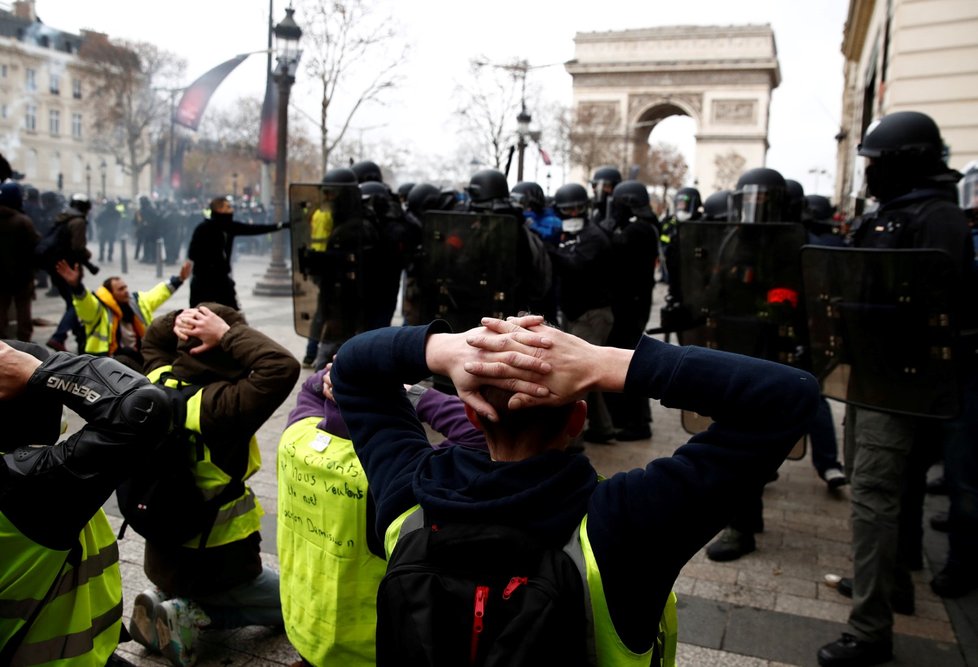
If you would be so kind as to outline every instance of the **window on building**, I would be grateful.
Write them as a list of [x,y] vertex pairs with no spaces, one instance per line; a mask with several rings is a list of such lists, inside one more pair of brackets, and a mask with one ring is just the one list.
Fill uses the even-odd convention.
[[50,93],[56,95],[60,95],[60,75],[51,72],[50,77]]
[[25,68],[26,82],[26,87],[27,91],[36,91],[36,70],[29,68]]
[[82,84],[80,79],[73,79],[72,84],[72,94],[74,99],[82,99]]
[[27,105],[25,112],[25,129],[30,132],[36,131],[37,118],[37,107],[34,105]]
[[60,135],[60,111],[56,110],[50,110],[49,115],[49,131],[52,136],[56,136]]
[[50,178],[56,181],[63,178],[61,171],[61,157],[59,152],[54,152],[51,157],[49,165],[50,167]]
[[6,64],[2,64],[1,66],[0,64],[0,78],[7,78],[8,67]]
[[8,116],[8,109],[7,105],[3,104],[5,105],[0,105],[0,118],[6,119]]
[[76,139],[82,139],[82,113],[72,113],[72,137]]

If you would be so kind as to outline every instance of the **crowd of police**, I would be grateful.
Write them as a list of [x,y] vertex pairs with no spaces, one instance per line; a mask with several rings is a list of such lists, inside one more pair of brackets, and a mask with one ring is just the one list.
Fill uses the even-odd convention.
[[[310,186],[300,196],[309,225],[292,227],[301,278],[318,286],[305,363],[321,368],[349,335],[389,323],[402,270],[405,325],[446,318],[457,331],[476,325],[481,315],[534,312],[592,343],[631,349],[647,331],[657,266],[669,289],[657,333],[677,334],[679,341],[770,359],[817,373],[827,383],[825,395],[847,401],[845,467],[839,460],[834,422],[824,395],[808,436],[814,468],[830,489],[852,483],[855,575],[840,582],[839,592],[855,600],[848,633],[819,651],[820,665],[872,665],[891,656],[893,614],[914,611],[911,570],[921,568],[922,504],[927,469],[944,455],[948,461],[950,554],[930,585],[941,597],[959,597],[978,587],[978,467],[975,463],[976,412],[968,409],[975,387],[974,303],[978,166],[962,174],[947,167],[946,149],[934,120],[921,113],[900,111],[870,127],[858,153],[865,158],[868,204],[860,216],[846,220],[825,196],[805,194],[800,184],[767,167],[742,173],[734,189],[702,196],[695,188],[680,188],[662,221],[653,213],[647,187],[609,166],[593,172],[591,197],[582,184],[568,183],[547,198],[537,183],[523,182],[510,189],[502,172],[479,170],[461,191],[408,182],[395,191],[383,184],[380,169],[370,161],[331,171],[320,187]],[[620,395],[591,395],[584,439],[595,444],[651,437],[649,401]],[[761,483],[749,503],[733,508],[730,525],[706,552],[712,560],[733,560],[755,549],[755,533],[763,531]],[[933,283],[910,296],[906,289],[935,258],[924,250],[939,251],[938,270],[927,272]],[[952,396],[953,407],[909,398],[930,392]],[[332,235],[345,226],[357,231],[339,244]],[[834,274],[846,288],[819,282]],[[935,319],[945,323],[943,333],[927,329]]]
[[[591,345],[633,349],[646,337],[657,276],[670,283],[658,333],[676,334],[680,342],[781,362],[818,375],[825,395],[846,401],[845,467],[837,460],[836,439],[825,397],[808,433],[816,470],[830,488],[851,484],[854,573],[838,590],[854,599],[847,633],[817,651],[820,666],[869,666],[892,658],[893,613],[914,613],[911,570],[921,567],[921,506],[927,469],[943,456],[949,500],[949,558],[930,584],[941,597],[961,597],[978,587],[978,365],[975,342],[976,238],[972,225],[978,205],[978,167],[963,175],[949,168],[940,130],[928,115],[898,111],[868,129],[858,153],[868,159],[866,188],[876,207],[851,220],[839,220],[830,202],[766,167],[747,170],[731,191],[702,196],[695,188],[681,188],[661,221],[652,210],[648,187],[607,166],[593,172],[590,196],[583,184],[565,183],[549,199],[537,183],[523,182],[510,189],[503,172],[479,170],[460,191],[420,182],[391,190],[374,162],[330,170],[319,184],[291,186],[290,207],[297,330],[309,340],[303,364],[322,372],[342,344],[359,333],[389,326],[399,304],[407,325],[443,319],[457,332],[478,326],[482,317],[534,312]],[[118,460],[107,475],[94,469],[103,451],[134,439],[159,440],[173,419],[202,436],[214,419],[200,395],[222,410],[219,393],[195,393],[194,413],[166,399],[143,379],[96,360],[0,346],[0,400],[14,412],[64,402],[88,420],[87,429],[39,457],[33,443],[53,444],[58,434],[15,431],[5,446],[0,513],[7,542],[18,550],[1,584],[0,657],[27,663],[111,656],[120,619],[115,543],[97,507],[124,476]],[[272,342],[244,329],[234,302],[220,317],[203,305],[170,316],[154,328],[167,338],[164,369],[182,360],[213,383],[239,384],[257,401],[263,375],[252,370]],[[597,444],[652,437],[650,401],[642,395],[590,393],[583,440]],[[761,479],[745,502],[728,508],[729,526],[706,552],[713,560],[731,560],[755,549],[754,534],[761,530]],[[57,528],[37,529],[38,513],[49,505],[30,484],[33,475],[98,486]],[[63,211],[63,222],[81,219],[72,271],[50,270],[70,308],[82,291],[78,266],[93,259],[83,253],[88,200],[77,195]],[[38,198],[6,182],[0,189],[0,231],[9,239]],[[137,598],[141,637],[166,628],[166,613],[190,613],[155,591]],[[198,352],[223,348],[242,366],[199,369]],[[66,618],[100,640],[84,650],[64,639]],[[268,598],[278,579],[259,565],[247,590]],[[281,352],[281,399],[297,373],[290,355]],[[109,230],[123,213],[110,202],[97,213],[97,225]],[[257,554],[255,526],[230,542]],[[157,261],[153,232],[139,244],[143,260]],[[151,226],[160,214],[147,199],[136,216]],[[216,549],[186,554],[196,570]],[[193,664],[190,650],[170,658],[176,664]],[[141,336],[153,317],[130,323]],[[250,347],[228,343],[247,336],[257,339]],[[16,654],[26,640],[36,652]],[[188,276],[168,286],[163,300]],[[245,486],[239,502],[254,500]],[[23,394],[37,405],[13,402]],[[15,492],[34,500],[33,510]],[[227,530],[241,521],[229,516]]]

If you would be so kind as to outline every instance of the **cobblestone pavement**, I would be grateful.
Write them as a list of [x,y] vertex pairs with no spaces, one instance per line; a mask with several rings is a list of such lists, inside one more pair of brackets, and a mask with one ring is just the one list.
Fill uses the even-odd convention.
[[[816,648],[838,637],[847,618],[851,603],[823,582],[825,574],[851,575],[849,497],[846,488],[830,494],[807,458],[783,464],[779,479],[765,488],[765,532],[759,535],[757,551],[733,563],[712,563],[701,550],[687,565],[674,586],[679,598],[681,666],[783,667],[815,665]],[[916,574],[917,615],[896,617],[895,665],[978,666],[978,594],[946,603],[932,593],[927,582],[943,562],[947,539],[926,527],[926,568]],[[200,666],[289,665],[298,658],[282,632],[267,628],[252,627],[234,630],[203,632]],[[234,270],[239,299],[249,323],[275,338],[301,359],[306,341],[294,332],[290,299],[279,297],[255,297],[251,289],[268,267],[268,257],[238,255]],[[650,440],[612,445],[588,445],[586,453],[604,476],[647,463],[651,458],[668,455],[689,436],[682,430],[678,413],[653,402],[654,432]],[[265,466],[250,482],[265,509],[263,555],[270,567],[277,568],[275,537],[276,484],[274,460],[276,444],[299,384],[291,397],[257,434]],[[127,623],[133,598],[148,584],[142,570],[142,539],[131,530],[120,543]],[[62,301],[39,293],[33,314],[51,324],[35,328],[34,341],[46,342],[62,310]],[[126,279],[133,290],[147,289],[160,280],[156,266],[129,261]],[[167,664],[160,656],[151,655],[133,641],[120,646],[119,653],[137,665]],[[185,285],[160,310],[186,307],[190,292]],[[945,498],[928,498],[925,517],[945,507]],[[121,271],[118,261],[104,264],[99,279]],[[121,523],[113,499],[105,508],[116,528]],[[842,405],[831,403],[841,438]],[[656,294],[656,313],[664,292],[660,285]],[[177,267],[164,267],[163,277],[174,273]],[[311,373],[304,369],[299,383]]]

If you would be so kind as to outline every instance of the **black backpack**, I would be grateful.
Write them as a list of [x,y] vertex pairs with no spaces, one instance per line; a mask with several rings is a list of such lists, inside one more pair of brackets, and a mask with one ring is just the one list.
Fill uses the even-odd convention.
[[429,524],[419,509],[406,519],[378,591],[377,620],[377,665],[452,665],[506,666],[555,664],[564,667],[594,664],[586,585],[576,528],[564,549],[544,546],[533,533],[508,526],[453,524]]
[[46,267],[53,266],[60,259],[67,258],[70,248],[70,234],[68,229],[67,220],[58,222],[52,222],[36,245],[34,250],[35,262],[38,267]]
[[131,527],[149,542],[163,546],[179,546],[200,534],[199,548],[204,548],[221,506],[244,492],[243,480],[233,480],[213,498],[207,499],[197,484],[193,472],[194,463],[205,458],[204,443],[200,435],[183,428],[186,401],[198,391],[201,387],[184,383],[165,372],[157,383],[173,397],[175,427],[133,475],[117,487],[116,492],[119,508],[124,518],[118,537],[123,538],[127,525]]

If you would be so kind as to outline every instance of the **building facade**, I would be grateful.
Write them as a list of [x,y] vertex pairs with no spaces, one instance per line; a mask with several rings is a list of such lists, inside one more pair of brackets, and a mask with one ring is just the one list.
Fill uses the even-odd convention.
[[[91,68],[78,56],[85,39],[107,39],[103,34],[85,31],[78,36],[52,28],[37,19],[33,0],[13,2],[11,11],[0,11],[0,149],[15,169],[25,175],[22,183],[46,191],[60,191],[67,197],[74,193],[85,193],[94,198],[106,196],[130,196],[131,181],[112,156],[92,148],[95,97]],[[147,171],[140,180],[140,187],[148,190],[149,176]]]
[[849,215],[856,211],[855,203],[864,191],[864,159],[856,157],[857,148],[869,124],[888,113],[912,110],[928,114],[937,122],[949,151],[949,166],[959,170],[978,158],[978,2],[971,0],[850,0],[842,47],[845,58],[845,85],[843,93],[842,125],[838,138],[836,199]]

